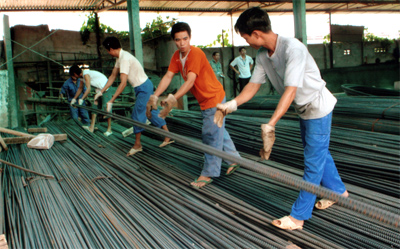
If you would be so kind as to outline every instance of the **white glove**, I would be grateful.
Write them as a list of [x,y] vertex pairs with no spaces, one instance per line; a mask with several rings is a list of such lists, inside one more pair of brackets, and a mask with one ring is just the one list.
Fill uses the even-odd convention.
[[109,111],[111,114],[112,110],[112,107],[113,103],[112,102],[108,102],[107,105],[106,109],[108,113]]
[[233,100],[232,100],[222,104],[217,104],[217,111],[215,112],[214,119],[214,123],[218,125],[217,126],[221,128],[223,123],[223,121],[226,115],[233,112],[237,110],[237,103],[235,99]]
[[76,99],[74,98],[73,98],[70,103],[71,106],[75,104],[76,103]]
[[103,95],[101,91],[100,91],[94,96],[94,100],[96,100]]
[[165,107],[164,108],[164,109],[160,111],[159,116],[160,117],[164,119],[165,119],[168,114],[172,109],[172,108],[177,106],[177,101],[173,94],[169,94],[167,98],[161,102],[161,106]]
[[84,101],[83,99],[79,99],[78,102],[79,105],[81,105],[85,102]]
[[146,114],[147,118],[150,118],[151,120],[152,116],[151,111],[153,110],[157,110],[157,105],[158,97],[154,95],[151,95],[148,102],[147,101],[146,110]]
[[261,134],[263,141],[263,147],[260,151],[260,155],[262,159],[268,160],[270,156],[275,139],[275,127],[271,125],[267,124],[262,124],[261,127]]

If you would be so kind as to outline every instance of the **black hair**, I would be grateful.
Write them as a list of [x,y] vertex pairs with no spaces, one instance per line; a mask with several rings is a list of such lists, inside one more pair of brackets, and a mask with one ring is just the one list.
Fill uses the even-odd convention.
[[217,51],[216,51],[214,52],[213,52],[212,56],[214,56],[218,53],[221,53]]
[[81,68],[77,65],[72,65],[69,70],[69,72],[70,76],[74,76],[74,74],[80,75],[82,72]]
[[241,14],[237,20],[236,24],[235,25],[235,30],[237,33],[241,33],[249,35],[251,35],[254,30],[259,30],[265,33],[267,33],[272,30],[271,29],[271,22],[268,15],[265,11],[258,7],[254,7],[248,9]]
[[172,26],[171,35],[172,39],[175,39],[175,34],[179,32],[186,31],[187,31],[188,34],[190,38],[191,36],[191,29],[189,25],[187,23],[183,22],[178,22]]
[[118,49],[122,47],[121,46],[120,42],[117,37],[109,36],[111,37],[107,37],[102,43],[104,47],[108,50],[110,50],[110,48],[114,49]]
[[245,47],[239,47],[239,53],[243,50],[241,49],[245,49]]

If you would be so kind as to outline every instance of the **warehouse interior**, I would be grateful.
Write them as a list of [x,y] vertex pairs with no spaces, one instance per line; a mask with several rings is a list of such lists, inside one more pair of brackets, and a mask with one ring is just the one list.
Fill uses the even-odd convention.
[[[399,38],[391,43],[362,41],[364,27],[331,25],[330,44],[307,44],[306,15],[322,13],[400,13],[400,2],[396,0],[360,0],[332,1],[328,0],[216,1],[209,0],[197,1],[119,0],[50,1],[37,0],[33,1],[0,1],[4,33],[0,48],[0,249],[7,248],[400,248],[399,224],[400,220],[400,89]],[[60,88],[69,77],[68,68],[75,64],[110,76],[115,62],[100,43],[106,36],[93,31],[84,43],[79,31],[49,30],[48,26],[9,26],[8,11],[113,11],[129,12],[130,22],[129,39],[120,42],[124,49],[135,55],[156,87],[167,70],[176,46],[168,34],[142,42],[139,23],[140,12],[180,12],[186,15],[223,15],[238,16],[249,7],[260,7],[272,15],[295,15],[295,37],[305,44],[315,61],[328,88],[338,101],[333,111],[330,152],[351,197],[345,198],[321,187],[310,186],[303,179],[304,157],[297,113],[292,106],[276,126],[276,140],[269,160],[262,160],[258,154],[263,142],[259,127],[272,116],[280,98],[270,83],[263,84],[256,96],[233,113],[226,116],[225,125],[241,157],[229,158],[226,153],[201,143],[202,119],[197,101],[190,93],[182,98],[166,119],[170,132],[131,120],[131,113],[136,101],[133,88],[128,86],[114,103],[112,114],[93,109],[94,90],[89,95],[86,110],[98,114],[95,132],[84,129],[81,122],[71,118],[69,104],[59,98]],[[320,198],[333,198],[337,203],[325,211],[314,209],[312,218],[306,221],[303,230],[280,230],[271,224],[272,220],[288,214],[301,189],[314,193]],[[202,171],[204,153],[213,153],[225,160],[233,159],[241,166],[234,174],[227,176],[228,164],[222,163],[221,175],[205,188],[195,189],[188,184]],[[239,55],[238,47],[202,48],[209,60],[215,51],[220,52],[223,71],[228,73],[230,60]],[[49,150],[29,149],[27,143],[41,133],[52,133],[56,141]],[[135,141],[134,135],[125,135],[133,125],[145,128],[142,138],[143,152],[130,157],[125,156]],[[222,83],[228,101],[239,94],[237,77],[225,77]],[[185,81],[176,73],[165,94],[174,93]],[[158,147],[165,135],[176,142],[163,148]],[[104,136],[107,129],[106,116],[112,118],[112,136]],[[247,55],[255,58],[258,51],[248,46]],[[119,83],[118,78],[110,89],[115,92]]]

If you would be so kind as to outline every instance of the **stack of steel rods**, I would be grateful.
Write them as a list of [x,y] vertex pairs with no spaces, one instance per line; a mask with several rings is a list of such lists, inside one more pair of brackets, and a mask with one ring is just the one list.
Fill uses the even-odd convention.
[[[57,180],[47,180],[35,178],[24,188],[20,175],[32,176],[7,168],[4,186],[8,186],[6,196],[11,196],[5,207],[9,209],[7,226],[14,228],[13,238],[24,242],[13,242],[13,248],[21,247],[28,248],[45,246],[52,247],[115,247],[113,243],[121,247],[172,247],[176,248],[239,247],[286,247],[289,240],[302,247],[341,248],[350,244],[360,247],[367,245],[384,248],[399,247],[399,236],[396,229],[342,207],[335,206],[327,210],[314,212],[315,219],[306,222],[304,231],[285,231],[277,229],[269,223],[273,219],[289,213],[291,204],[297,196],[298,191],[246,169],[241,169],[232,176],[216,178],[213,184],[200,191],[191,189],[188,183],[201,173],[203,152],[176,143],[162,149],[158,147],[162,138],[147,131],[143,137],[144,151],[131,158],[126,158],[125,154],[133,144],[133,136],[124,138],[118,133],[125,128],[113,125],[113,136],[103,137],[104,127],[92,134],[71,123],[47,124],[52,133],[69,133],[69,142],[55,144],[50,151],[35,151],[22,146],[12,145],[13,156],[6,159],[28,168],[55,175]],[[259,121],[242,122],[228,118],[227,126],[239,148],[249,148],[251,155],[260,148]],[[201,123],[200,113],[174,112],[174,117],[167,120],[170,130],[198,139],[200,135]],[[286,133],[290,135],[285,140],[285,151],[294,154],[289,157],[298,163],[280,164],[277,160],[264,162],[268,166],[284,169],[292,174],[301,175],[301,170],[296,166],[301,163],[301,147],[293,151],[297,145],[298,132],[288,123]],[[351,195],[360,199],[368,198],[370,203],[392,210],[391,197],[377,192],[349,188]],[[255,156],[242,153],[246,157],[257,161]],[[250,132],[251,136],[243,136],[243,129]],[[27,159],[40,161],[36,165]],[[56,220],[66,219],[65,224]],[[222,173],[226,171],[225,164]]]

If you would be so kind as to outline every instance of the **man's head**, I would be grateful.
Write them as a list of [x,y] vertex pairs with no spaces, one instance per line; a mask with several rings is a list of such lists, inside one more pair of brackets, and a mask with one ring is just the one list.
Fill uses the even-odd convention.
[[115,37],[107,37],[103,42],[102,44],[106,49],[109,54],[114,57],[118,57],[119,55],[119,50],[121,49],[121,45],[119,39]]
[[246,51],[245,47],[240,47],[239,50],[240,55],[242,56],[246,55]]
[[263,10],[258,7],[254,7],[249,9],[248,9],[241,14],[237,20],[235,27],[235,31],[241,35],[246,41],[249,45],[255,48],[260,48],[260,40],[258,39],[262,33],[269,33],[271,30],[271,22],[267,13]]
[[70,67],[69,72],[70,75],[73,80],[77,80],[78,78],[82,76],[82,71],[80,67],[76,65],[74,65]]
[[171,35],[178,49],[181,53],[185,53],[189,51],[190,49],[191,30],[189,25],[186,23],[182,22],[178,22],[172,26]]
[[218,62],[220,58],[220,53],[218,52],[213,52],[212,56],[215,61]]

